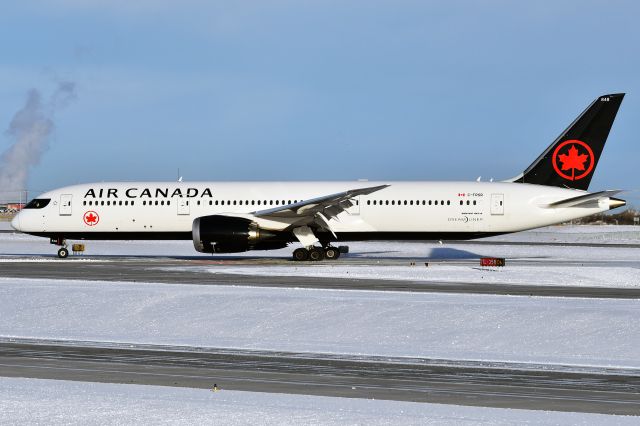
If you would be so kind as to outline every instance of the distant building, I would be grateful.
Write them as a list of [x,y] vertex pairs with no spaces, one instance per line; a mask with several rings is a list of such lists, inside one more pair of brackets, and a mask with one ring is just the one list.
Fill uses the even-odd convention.
[[10,203],[6,205],[6,211],[13,212],[20,211],[26,205],[23,203]]

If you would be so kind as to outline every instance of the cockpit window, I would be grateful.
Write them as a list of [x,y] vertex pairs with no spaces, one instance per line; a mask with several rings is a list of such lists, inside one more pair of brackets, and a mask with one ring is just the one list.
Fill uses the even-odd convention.
[[26,209],[40,209],[45,207],[50,203],[51,199],[33,199],[23,208]]

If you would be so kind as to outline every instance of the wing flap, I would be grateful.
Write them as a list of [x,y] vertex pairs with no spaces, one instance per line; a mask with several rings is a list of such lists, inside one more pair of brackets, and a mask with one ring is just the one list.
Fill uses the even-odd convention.
[[326,218],[332,219],[355,204],[350,200],[360,195],[367,195],[385,188],[390,185],[382,185],[378,186],[355,189],[302,201],[279,207],[253,212],[252,214],[257,217],[284,218],[297,218],[308,217],[312,218],[317,213],[322,213]]

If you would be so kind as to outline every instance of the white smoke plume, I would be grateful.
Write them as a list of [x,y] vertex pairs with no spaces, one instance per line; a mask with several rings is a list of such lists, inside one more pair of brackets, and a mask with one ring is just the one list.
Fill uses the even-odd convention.
[[7,130],[6,134],[12,143],[0,156],[0,200],[7,199],[16,199],[20,193],[26,189],[30,169],[39,163],[42,156],[48,147],[48,141],[54,129],[54,114],[76,98],[76,84],[70,81],[58,82],[57,88],[45,104],[42,99],[42,95],[37,89],[32,89],[28,92],[26,101],[23,107],[16,112]]

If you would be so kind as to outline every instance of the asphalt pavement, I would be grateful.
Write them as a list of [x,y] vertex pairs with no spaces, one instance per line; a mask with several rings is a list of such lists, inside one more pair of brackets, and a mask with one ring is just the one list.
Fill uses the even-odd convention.
[[[529,284],[508,284],[453,282],[434,282],[376,279],[355,279],[297,276],[275,276],[253,275],[249,267],[246,275],[218,273],[213,274],[203,269],[203,265],[214,268],[218,265],[243,267],[277,265],[288,265],[299,268],[311,263],[301,263],[282,258],[218,257],[213,258],[193,257],[172,258],[152,257],[101,256],[62,260],[51,257],[46,261],[0,262],[0,276],[22,278],[62,279],[179,284],[314,288],[325,289],[456,293],[532,296],[640,299],[640,288],[614,288],[600,287],[539,285],[533,273]],[[336,263],[344,265],[409,266],[412,261],[416,263],[415,268],[426,268],[424,259],[418,261],[414,258],[358,258],[339,259]],[[586,267],[612,264],[609,262],[588,262],[565,261],[552,263],[556,265],[574,266],[579,265]],[[477,265],[477,260],[453,260],[427,261],[428,265],[442,264]],[[546,263],[535,260],[509,260],[508,265],[534,265],[544,269]],[[640,267],[640,261],[623,263],[630,267]]]
[[220,349],[90,342],[52,341],[2,338],[0,342],[0,376],[187,387],[209,389],[216,385],[222,390],[236,390],[411,401],[480,406],[635,415],[640,414],[640,371],[573,367],[552,365],[497,363],[415,358],[402,358]]

